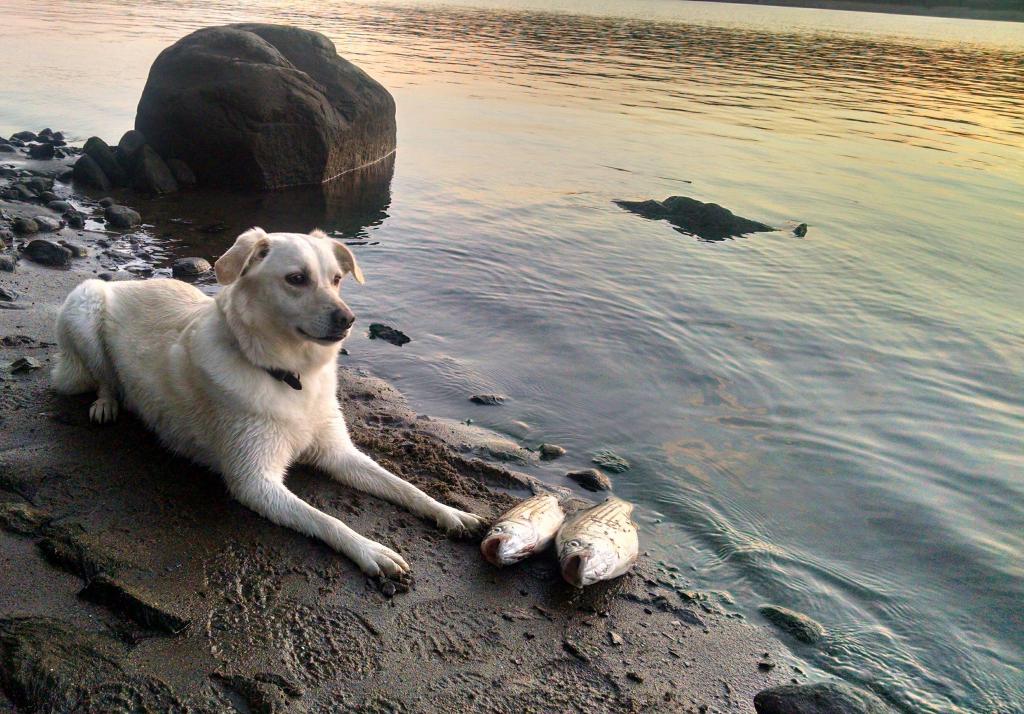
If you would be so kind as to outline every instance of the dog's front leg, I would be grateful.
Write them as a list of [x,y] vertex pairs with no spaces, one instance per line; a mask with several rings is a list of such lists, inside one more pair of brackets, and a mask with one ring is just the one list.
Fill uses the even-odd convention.
[[320,540],[352,559],[366,574],[396,576],[409,571],[409,567],[402,557],[390,549],[357,533],[339,520],[311,506],[287,489],[283,483],[286,463],[279,463],[269,449],[262,449],[255,453],[239,447],[234,455],[225,460],[223,474],[230,492],[241,503],[277,525],[287,527]]
[[336,420],[318,438],[312,458],[313,464],[324,470],[336,480],[355,489],[389,501],[423,517],[430,519],[447,532],[456,535],[468,535],[479,531],[484,522],[476,515],[442,504],[418,488],[388,471],[353,445],[343,422]]

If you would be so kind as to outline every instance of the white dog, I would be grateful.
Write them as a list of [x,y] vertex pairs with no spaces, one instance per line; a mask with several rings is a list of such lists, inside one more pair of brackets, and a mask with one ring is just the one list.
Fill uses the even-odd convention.
[[390,501],[430,519],[451,533],[475,532],[482,524],[477,516],[444,505],[378,465],[352,444],[336,396],[336,357],[355,317],[338,293],[343,275],[350,273],[362,284],[362,274],[349,248],[317,231],[310,234],[273,233],[256,228],[244,232],[214,266],[218,281],[225,286],[214,299],[180,280],[106,282],[94,279],[83,282],[67,297],[56,325],[61,352],[51,378],[60,393],[98,392],[89,417],[100,424],[116,419],[119,401],[149,425],[169,448],[220,472],[235,499],[273,522],[317,538],[351,558],[366,574],[396,576],[410,568],[398,553],[355,532],[339,520],[307,504],[284,486],[285,471],[294,462],[312,463],[343,484]]

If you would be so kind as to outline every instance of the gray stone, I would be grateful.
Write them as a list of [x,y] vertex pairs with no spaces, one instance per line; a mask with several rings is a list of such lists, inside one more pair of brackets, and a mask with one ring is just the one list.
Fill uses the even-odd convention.
[[95,161],[112,184],[116,186],[123,186],[127,184],[127,174],[116,158],[111,148],[101,138],[93,136],[88,139],[83,147],[84,153]]
[[83,214],[73,209],[65,213],[65,219],[67,223],[68,227],[76,229],[84,228],[85,222]]
[[73,253],[66,248],[51,241],[40,239],[36,239],[29,242],[22,252],[24,256],[37,263],[53,267],[69,267]]
[[39,230],[39,226],[34,219],[22,217],[16,217],[12,223],[12,227],[15,232],[19,234],[25,235],[37,233]]
[[93,158],[84,153],[75,163],[73,169],[73,181],[88,187],[98,189],[105,192],[110,190],[111,184],[109,179]]
[[172,265],[172,275],[177,278],[194,277],[210,272],[212,268],[211,264],[205,259],[198,257],[187,257],[176,260]]
[[45,160],[54,158],[54,145],[47,143],[35,144],[29,147],[29,156],[34,159]]
[[41,363],[33,357],[23,357],[16,359],[10,366],[11,373],[20,373],[38,369],[42,367]]
[[593,492],[611,490],[612,485],[608,476],[596,469],[585,469],[581,470],[569,472],[565,476],[572,480],[585,489]]
[[131,183],[134,189],[143,192],[153,194],[164,194],[176,192],[178,188],[177,182],[168,166],[152,147],[145,145],[139,152],[133,166]]
[[841,682],[824,682],[813,684],[792,684],[775,687],[761,691],[754,697],[754,704],[757,714],[893,714],[894,710],[875,695],[865,690],[856,688]]
[[104,214],[106,220],[112,227],[128,229],[141,224],[141,217],[139,213],[128,207],[115,204],[106,207]]
[[338,56],[333,43],[324,35],[293,27],[263,24],[241,24],[199,29],[163,51],[154,62],[138,106],[135,124],[161,156],[187,161],[201,184],[223,184],[270,188],[322,183],[340,174],[388,157],[395,149],[395,104],[388,91],[356,66]]
[[759,612],[774,625],[787,632],[796,639],[807,644],[812,644],[820,640],[826,633],[825,628],[820,624],[806,615],[783,607],[772,605],[764,605],[759,608]]
[[59,231],[62,227],[61,222],[53,217],[41,215],[39,216],[35,216],[33,219],[37,225],[40,232],[52,232]]
[[553,460],[562,456],[567,452],[564,448],[558,445],[546,443],[543,443],[538,446],[538,450],[541,460]]
[[15,272],[17,262],[16,257],[9,255],[0,255],[0,271],[7,272]]
[[23,130],[25,131],[20,131],[14,134],[10,137],[13,140],[19,140],[25,142],[31,141],[35,141],[39,138],[35,133],[27,130]]
[[7,143],[0,143],[0,153],[16,153],[17,149],[13,146]]
[[82,258],[88,256],[88,251],[84,246],[67,241],[62,240],[58,243],[71,252],[73,257],[78,258]]
[[19,297],[18,293],[5,287],[0,284],[0,301],[9,302],[13,302]]

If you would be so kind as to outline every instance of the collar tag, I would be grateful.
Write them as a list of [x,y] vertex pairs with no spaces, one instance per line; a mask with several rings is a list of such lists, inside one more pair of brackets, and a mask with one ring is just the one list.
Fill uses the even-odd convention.
[[286,384],[294,390],[301,390],[302,387],[300,379],[300,375],[277,368],[265,368],[265,371],[273,378]]

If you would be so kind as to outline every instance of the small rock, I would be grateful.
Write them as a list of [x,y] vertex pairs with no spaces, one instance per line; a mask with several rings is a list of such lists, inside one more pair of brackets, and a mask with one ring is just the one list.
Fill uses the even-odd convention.
[[114,199],[108,196],[108,197],[101,198],[98,202],[100,206],[105,208],[114,205]]
[[73,181],[88,187],[98,189],[105,192],[111,190],[111,183],[109,179],[94,159],[87,154],[83,154],[76,162],[73,167]]
[[626,673],[626,678],[631,680],[637,683],[644,683],[644,677],[636,672],[631,671]]
[[22,357],[15,360],[10,367],[12,373],[20,373],[42,368],[42,366],[39,361],[32,357]]
[[807,233],[808,227],[806,223],[801,223],[793,230],[793,234],[798,237],[804,237]]
[[85,218],[83,214],[73,209],[65,214],[65,219],[69,228],[78,229],[84,228],[85,222]]
[[29,218],[17,217],[12,223],[12,228],[16,233],[24,235],[37,233],[39,231],[39,227],[35,220]]
[[610,450],[601,450],[593,455],[592,462],[607,471],[614,473],[621,473],[627,471],[630,467],[630,463]]
[[369,326],[369,339],[381,339],[397,346],[401,346],[410,342],[411,340],[405,333],[386,325],[379,323],[371,323]]
[[38,140],[38,136],[33,132],[25,130],[26,131],[20,131],[14,134],[10,137],[11,139],[23,141],[23,142],[36,141]]
[[163,194],[172,193],[178,191],[178,186],[173,174],[161,157],[149,145],[143,146],[134,162],[132,173],[132,187],[139,191],[152,194]]
[[37,263],[53,267],[69,267],[72,255],[71,251],[66,248],[51,241],[40,239],[36,239],[29,242],[22,250],[24,256]]
[[195,277],[212,271],[212,266],[206,259],[198,257],[187,257],[176,260],[172,265],[172,275],[177,278]]
[[139,153],[146,144],[146,140],[143,134],[136,130],[129,130],[121,137],[116,150],[116,155],[122,166],[126,172],[130,172]]
[[472,402],[483,405],[488,405],[492,406],[501,404],[508,398],[503,395],[495,394],[476,394],[469,398]]
[[7,272],[14,272],[16,267],[16,260],[13,256],[7,255],[0,255],[0,271]]
[[39,215],[41,216],[35,216],[33,219],[37,225],[40,232],[54,232],[59,231],[62,227],[61,222],[58,220],[49,216]]
[[564,448],[558,445],[546,443],[543,443],[538,446],[538,450],[541,460],[553,460],[562,456],[567,452]]
[[63,200],[50,200],[47,204],[47,208],[58,213],[64,214],[72,209],[72,205],[68,202]]
[[611,490],[612,486],[611,482],[608,476],[596,469],[585,469],[581,470],[569,472],[565,476],[574,481],[586,490],[593,491],[606,491]]
[[7,189],[8,197],[15,200],[27,202],[34,201],[37,197],[36,193],[20,182],[12,185]]
[[78,258],[82,258],[88,255],[87,249],[83,246],[64,240],[60,240],[59,244],[71,252],[73,257]]
[[769,605],[764,605],[759,608],[759,612],[773,624],[782,629],[801,642],[812,644],[821,639],[826,633],[825,627],[807,616],[784,607]]
[[387,581],[380,588],[381,592],[386,598],[390,599],[394,597],[397,591],[397,589],[394,583],[395,582]]
[[190,187],[196,185],[196,178],[190,167],[183,161],[179,159],[169,159],[166,163],[175,179],[180,186]]
[[754,697],[754,704],[757,714],[891,714],[894,710],[872,693],[840,682],[824,682],[805,685],[796,684],[784,685],[767,689],[760,692]]
[[19,296],[19,294],[0,285],[0,301],[8,302],[12,302],[16,300]]
[[54,158],[54,145],[47,143],[35,144],[29,147],[29,156],[34,159],[45,160]]
[[113,227],[125,229],[141,224],[141,215],[129,207],[115,204],[106,207],[104,214],[106,221]]
[[621,646],[623,643],[623,638],[617,633],[613,631],[608,632],[609,639],[609,643],[613,646]]

